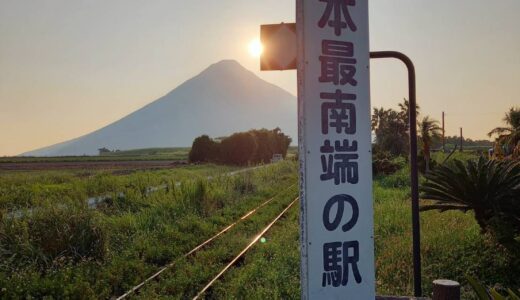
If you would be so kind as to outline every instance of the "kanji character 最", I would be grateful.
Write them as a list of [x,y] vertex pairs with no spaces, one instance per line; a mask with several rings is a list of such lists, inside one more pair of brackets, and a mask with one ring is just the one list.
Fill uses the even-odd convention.
[[357,86],[357,81],[354,77],[356,73],[356,59],[354,59],[354,47],[353,43],[349,42],[329,40],[322,40],[322,51],[323,55],[319,57],[321,64],[321,75],[318,80],[321,82],[331,82],[336,85],[340,84],[342,85],[349,84],[353,86]]

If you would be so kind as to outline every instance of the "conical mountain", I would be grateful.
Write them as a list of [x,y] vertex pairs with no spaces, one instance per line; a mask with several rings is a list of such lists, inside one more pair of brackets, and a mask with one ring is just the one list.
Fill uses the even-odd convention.
[[69,141],[25,153],[22,155],[37,156],[96,155],[99,148],[118,149],[123,150],[156,147],[173,147],[190,146],[194,138],[205,133],[213,137],[225,136],[238,131],[244,131],[255,128],[272,128],[279,127],[296,141],[297,135],[297,102],[294,96],[282,89],[261,79],[234,60],[224,60],[210,66],[198,75],[188,80],[164,96],[121,119],[109,125],[91,133]]

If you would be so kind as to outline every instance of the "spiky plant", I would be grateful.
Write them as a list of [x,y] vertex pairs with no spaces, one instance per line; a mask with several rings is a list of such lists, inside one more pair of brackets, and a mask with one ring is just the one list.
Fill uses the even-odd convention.
[[473,289],[478,299],[479,300],[520,300],[520,295],[510,289],[505,289],[507,296],[502,295],[496,288],[488,288],[483,284],[473,277],[469,275],[465,275],[466,278]]
[[436,169],[425,175],[427,180],[421,187],[424,199],[434,200],[435,204],[425,205],[421,208],[422,211],[436,209],[443,211],[455,209],[463,211],[473,210],[477,221],[483,231],[489,231],[493,233],[499,242],[509,249],[520,250],[520,162],[507,160],[502,161],[496,160],[488,160],[482,157],[478,161],[470,160],[465,164],[461,161],[455,160],[450,164],[437,167]]

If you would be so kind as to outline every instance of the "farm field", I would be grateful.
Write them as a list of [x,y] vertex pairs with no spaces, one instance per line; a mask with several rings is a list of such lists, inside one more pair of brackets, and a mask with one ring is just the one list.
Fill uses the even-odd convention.
[[[1,171],[0,176],[0,298],[63,298],[106,299],[119,296],[170,263],[175,263],[155,279],[149,282],[129,298],[142,299],[158,298],[191,299],[274,218],[297,197],[297,162],[289,160],[229,176],[241,168],[216,165],[183,165],[172,169],[144,170],[119,175],[103,169],[86,172],[80,169],[40,171]],[[482,234],[471,213],[430,211],[422,213],[423,288],[426,294],[431,294],[431,283],[434,279],[447,278],[465,283],[464,274],[472,274],[490,286],[497,283],[518,289],[520,265],[489,237]],[[209,299],[299,299],[299,206],[294,204],[264,236],[265,241],[256,244],[202,296]],[[403,165],[402,169],[391,175],[374,178],[376,269],[378,295],[412,295],[411,222],[409,198],[408,168]],[[256,211],[192,255],[183,257],[189,251],[259,206]],[[85,199],[99,195],[111,195],[95,209],[88,207]],[[472,299],[472,293],[465,284],[463,291],[463,299]],[[468,153],[454,153],[457,158],[468,158]],[[436,154],[435,160],[442,161],[445,154]],[[165,187],[151,192],[148,187]],[[22,212],[14,218],[12,211]]]
[[51,170],[69,170],[73,169],[88,170],[130,170],[162,169],[173,168],[183,163],[178,161],[160,160],[119,160],[103,161],[89,161],[51,162],[45,161],[41,162],[35,161],[30,161],[21,163],[19,162],[4,162],[0,163],[0,171],[28,171]]
[[36,157],[26,156],[4,157],[0,157],[0,163],[25,163],[48,162],[55,162],[59,163],[68,162],[87,162],[110,161],[126,161],[143,160],[147,161],[156,160],[187,160],[190,148],[149,148],[145,149],[141,149],[117,151],[107,152],[100,155],[92,156],[72,156],[50,157]]

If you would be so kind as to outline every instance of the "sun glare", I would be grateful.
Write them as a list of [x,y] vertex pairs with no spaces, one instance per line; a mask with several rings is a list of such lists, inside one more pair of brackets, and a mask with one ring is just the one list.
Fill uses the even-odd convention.
[[258,38],[250,42],[248,48],[251,55],[251,56],[256,57],[260,57],[263,51],[263,46]]

